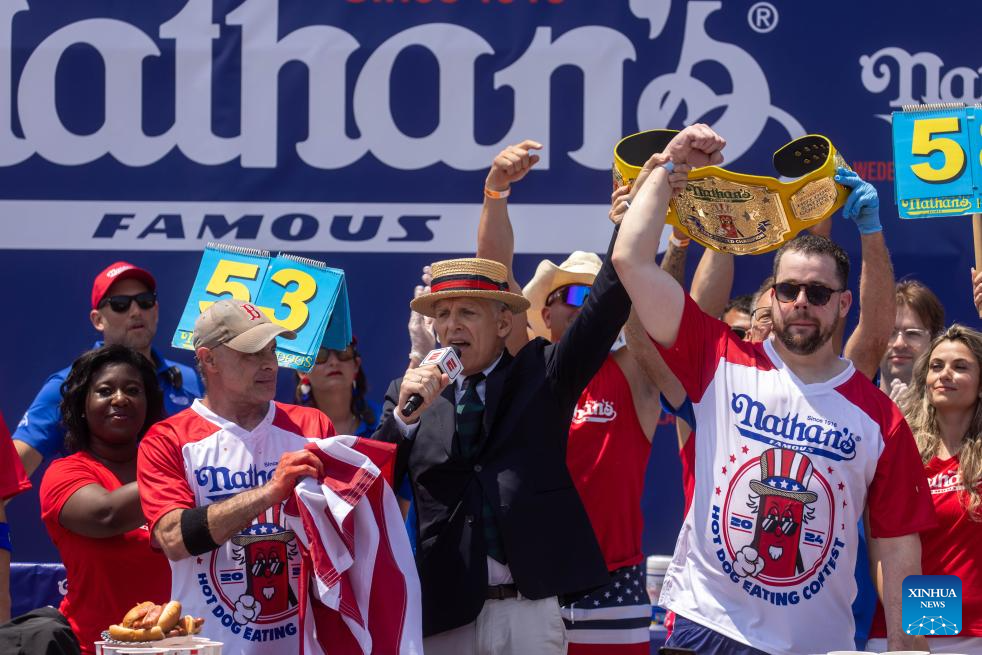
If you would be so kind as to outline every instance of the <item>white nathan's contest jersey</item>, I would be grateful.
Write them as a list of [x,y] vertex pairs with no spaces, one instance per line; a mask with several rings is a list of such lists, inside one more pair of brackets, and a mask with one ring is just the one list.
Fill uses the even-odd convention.
[[[257,427],[250,432],[214,414],[198,400],[189,408],[151,427],[141,443],[138,462],[138,479],[143,507],[152,531],[160,518],[174,509],[188,509],[218,502],[267,482],[283,453],[303,449],[309,439],[331,436],[335,433],[326,415],[315,409],[270,402],[269,412]],[[297,581],[300,571],[300,557],[295,533],[286,528],[281,505],[276,505],[256,517],[252,524],[214,551],[172,563],[172,596],[183,604],[183,613],[206,618],[202,635],[225,644],[223,651],[226,655],[300,652]]]
[[850,363],[842,373],[823,383],[805,384],[782,361],[771,343],[752,344],[739,340],[725,324],[706,315],[687,297],[677,340],[671,349],[658,348],[684,387],[694,407],[694,462],[686,462],[694,472],[694,490],[663,587],[661,605],[688,619],[755,648],[771,653],[802,654],[854,649],[854,623],[850,608],[856,593],[854,573],[860,519],[868,506],[872,537],[894,537],[930,529],[935,522],[928,486],[912,434],[896,406]]

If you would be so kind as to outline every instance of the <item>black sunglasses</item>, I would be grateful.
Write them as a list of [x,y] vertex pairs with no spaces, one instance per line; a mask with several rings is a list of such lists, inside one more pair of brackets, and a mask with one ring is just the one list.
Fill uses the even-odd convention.
[[831,298],[832,294],[844,292],[846,289],[832,289],[823,285],[815,283],[811,284],[797,284],[787,282],[775,283],[772,287],[779,302],[794,302],[798,297],[802,288],[805,288],[806,298],[809,303],[815,306],[822,306],[827,304]]
[[330,348],[321,347],[318,352],[315,362],[318,364],[322,364],[327,362],[331,354],[333,353],[339,361],[349,361],[355,358],[358,353],[352,348],[347,348],[343,350],[329,349]]
[[733,333],[741,340],[745,339],[748,332],[748,330],[744,328],[731,326],[730,328]]
[[773,533],[779,526],[783,535],[790,536],[794,535],[798,527],[798,523],[791,518],[786,516],[779,519],[776,515],[769,514],[763,518],[761,526],[763,531]]
[[109,305],[114,312],[121,313],[128,311],[134,300],[140,308],[146,310],[153,308],[157,302],[156,292],[148,291],[139,294],[131,295],[118,295],[104,298],[98,305],[98,309]]

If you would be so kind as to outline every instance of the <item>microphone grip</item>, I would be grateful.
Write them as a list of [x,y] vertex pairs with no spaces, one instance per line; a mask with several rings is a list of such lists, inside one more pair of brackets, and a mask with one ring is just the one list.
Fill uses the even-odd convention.
[[420,394],[414,393],[409,397],[401,411],[404,417],[408,417],[418,410],[424,401]]

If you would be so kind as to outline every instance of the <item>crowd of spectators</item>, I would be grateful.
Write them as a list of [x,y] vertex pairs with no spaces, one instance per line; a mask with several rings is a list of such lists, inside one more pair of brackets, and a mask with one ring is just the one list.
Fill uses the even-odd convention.
[[[670,644],[704,653],[817,652],[812,645],[844,646],[819,623],[803,629],[797,608],[749,602],[750,581],[796,579],[805,567],[787,544],[814,517],[811,450],[755,449],[752,541],[739,550],[727,575],[705,528],[735,452],[748,453],[744,434],[730,430],[739,394],[784,417],[806,408],[832,426],[863,426],[864,441],[840,475],[842,526],[832,525],[854,578],[837,573],[810,610],[852,627],[846,640],[880,650],[930,646],[934,652],[982,653],[982,562],[974,541],[982,536],[982,333],[963,325],[945,326],[945,309],[933,291],[912,277],[896,281],[883,235],[875,189],[846,168],[836,174],[851,193],[843,212],[784,245],[774,256],[773,272],[753,293],[731,296],[740,260],[705,249],[691,279],[685,278],[689,237],[676,227],[664,252],[657,252],[669,200],[683,188],[690,168],[718,162],[725,141],[705,126],[692,126],[651,158],[633,186],[614,189],[609,213],[614,231],[604,257],[576,251],[559,264],[544,259],[524,286],[515,277],[508,197],[537,164],[540,144],[528,139],[496,155],[486,180],[474,257],[432,263],[411,295],[409,368],[373,399],[356,338],[343,349],[320,348],[311,371],[296,375],[295,404],[276,403],[276,340],[295,336],[242,303],[221,300],[200,316],[193,332],[197,369],[165,359],[153,346],[159,312],[154,275],[128,262],[115,262],[94,277],[89,318],[101,341],[45,381],[10,437],[0,416],[0,500],[29,489],[29,477],[44,460],[53,460],[40,481],[41,517],[66,567],[70,585],[58,612],[44,608],[10,621],[10,531],[0,504],[0,624],[0,647],[35,648],[39,642],[90,654],[102,630],[140,600],[178,598],[201,616],[210,611],[194,592],[208,566],[235,566],[252,525],[278,530],[278,511],[299,478],[322,475],[322,464],[303,447],[307,439],[340,434],[396,444],[395,483],[418,562],[426,653],[648,653],[650,604],[646,595],[642,527],[641,499],[650,446],[663,411],[673,415],[682,467],[686,517],[662,601],[672,611]],[[964,593],[962,634],[953,639],[913,637],[899,628],[899,581],[915,573],[961,576]],[[204,498],[187,482],[188,471],[222,463],[244,471],[262,458],[270,472],[218,499]],[[829,237],[833,220],[849,220],[858,228],[862,257],[858,283],[850,289],[848,256]],[[438,368],[419,365],[427,351],[440,345],[457,348],[464,373],[453,382]],[[234,621],[246,625],[262,616],[263,599],[245,592],[235,602]],[[982,273],[972,272],[973,302],[982,317]],[[108,584],[120,569],[142,571],[128,586]],[[853,302],[859,305],[858,323],[847,336],[844,320]],[[401,411],[415,393],[422,401],[412,412]],[[300,648],[297,635],[276,647]]]

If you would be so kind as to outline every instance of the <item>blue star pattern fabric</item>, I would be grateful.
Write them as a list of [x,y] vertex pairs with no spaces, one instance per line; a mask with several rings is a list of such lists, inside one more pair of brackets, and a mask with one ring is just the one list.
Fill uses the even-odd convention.
[[647,645],[650,640],[651,607],[645,585],[645,565],[643,562],[633,566],[623,567],[611,572],[611,583],[575,600],[569,600],[561,609],[570,644],[602,644],[611,645],[611,652],[617,652],[616,645],[622,645],[626,649],[640,643]]

